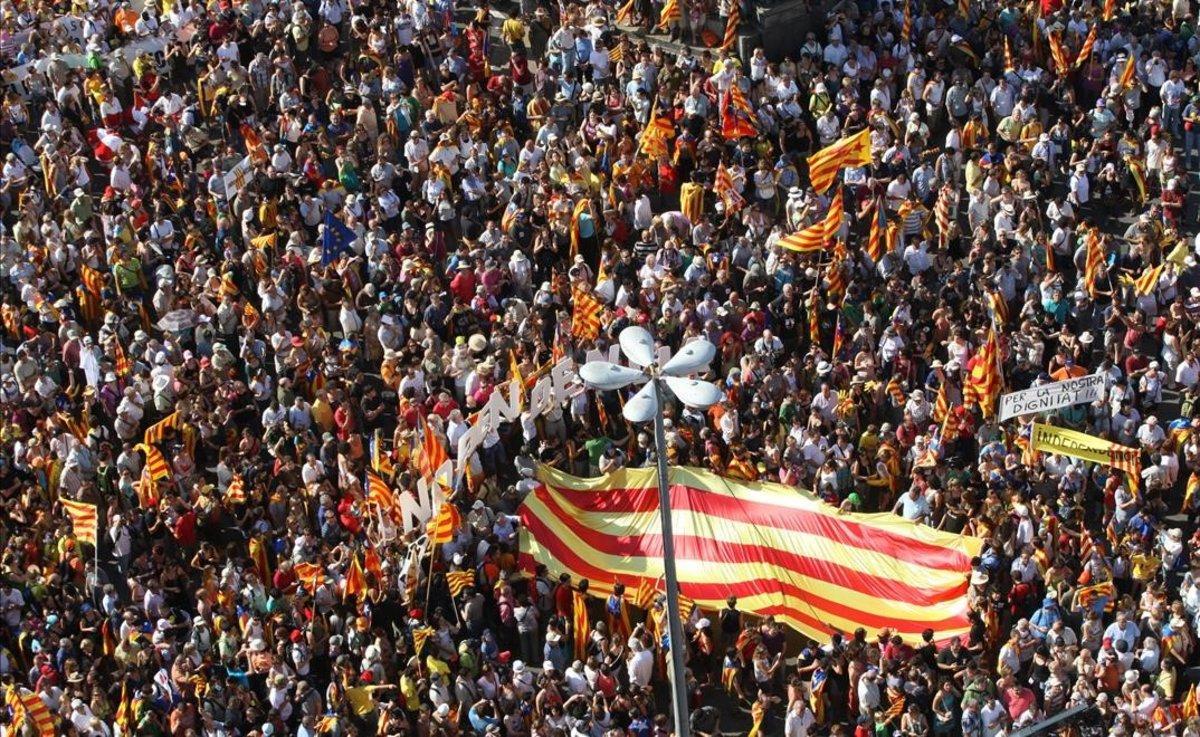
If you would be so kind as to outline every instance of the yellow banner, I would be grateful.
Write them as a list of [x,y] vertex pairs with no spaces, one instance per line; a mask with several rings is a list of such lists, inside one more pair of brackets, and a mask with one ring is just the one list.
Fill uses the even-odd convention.
[[1032,450],[1065,455],[1100,464],[1120,466],[1140,462],[1140,454],[1138,450],[1069,429],[1034,422],[1032,433]]

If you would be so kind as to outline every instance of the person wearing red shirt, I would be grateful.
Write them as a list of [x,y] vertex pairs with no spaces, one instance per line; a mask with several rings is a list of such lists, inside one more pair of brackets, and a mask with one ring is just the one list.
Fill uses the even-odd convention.
[[474,297],[477,279],[474,271],[469,261],[461,261],[457,267],[457,272],[451,281],[449,289],[457,301],[468,302]]
[[188,550],[196,545],[196,535],[197,517],[195,512],[191,509],[187,509],[184,513],[179,516],[174,523],[173,532],[175,538],[181,547]]

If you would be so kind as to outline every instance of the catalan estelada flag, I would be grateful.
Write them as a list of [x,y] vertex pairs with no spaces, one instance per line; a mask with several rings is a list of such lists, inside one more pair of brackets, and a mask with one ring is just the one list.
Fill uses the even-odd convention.
[[583,340],[594,340],[599,336],[603,313],[603,303],[596,299],[589,288],[576,288],[574,292],[574,306],[572,315],[571,330],[572,335]]
[[[681,593],[706,610],[719,611],[728,595],[738,596],[741,609],[759,616],[771,615],[807,636],[822,640],[834,631],[851,632],[861,626],[874,633],[888,626],[912,644],[920,641],[922,630],[932,628],[939,643],[969,630],[967,593],[971,559],[982,549],[979,539],[943,533],[888,514],[840,513],[813,496],[782,484],[734,481],[700,469],[681,467],[670,469],[670,507],[673,511],[675,554]],[[589,579],[589,594],[608,597],[615,581],[635,590],[648,578],[655,582],[663,572],[657,483],[655,469],[623,469],[602,478],[580,479],[541,465],[538,470],[539,485],[518,509],[522,525],[520,548],[522,565],[531,569],[540,562],[558,573]]]
[[844,167],[864,166],[871,163],[870,129],[865,129],[857,133],[838,140],[819,151],[808,159],[810,182],[814,190],[819,194],[825,192],[833,182],[838,172]]
[[63,509],[72,522],[73,532],[79,542],[96,546],[98,524],[97,505],[65,499],[60,499]]

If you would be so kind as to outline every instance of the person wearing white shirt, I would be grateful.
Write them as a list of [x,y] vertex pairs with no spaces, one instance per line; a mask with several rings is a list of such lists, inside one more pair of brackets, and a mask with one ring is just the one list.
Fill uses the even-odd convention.
[[807,702],[803,698],[794,700],[789,707],[785,721],[785,737],[808,737],[809,731],[815,723],[815,717]]

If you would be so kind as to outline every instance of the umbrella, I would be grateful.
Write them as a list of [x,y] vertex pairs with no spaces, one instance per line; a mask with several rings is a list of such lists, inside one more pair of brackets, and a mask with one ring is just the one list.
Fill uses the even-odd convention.
[[158,325],[159,329],[165,332],[176,332],[188,329],[197,325],[197,318],[195,312],[190,309],[178,309],[170,312],[165,315],[159,320]]

